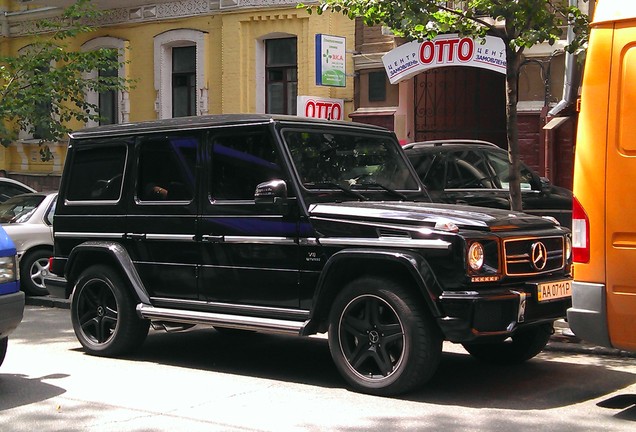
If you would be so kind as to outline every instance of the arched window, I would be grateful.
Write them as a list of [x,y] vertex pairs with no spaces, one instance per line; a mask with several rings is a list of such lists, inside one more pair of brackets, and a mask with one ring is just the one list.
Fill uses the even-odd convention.
[[207,88],[204,77],[204,56],[206,51],[206,33],[201,31],[188,29],[179,29],[165,32],[154,37],[154,83],[157,96],[155,107],[159,118],[169,118],[193,115],[203,115],[208,113]]
[[[86,126],[94,126],[106,124],[128,123],[130,110],[129,103],[128,91],[113,91],[103,92],[89,91],[86,95],[86,101],[97,106],[99,110],[100,121],[89,120]],[[116,70],[96,70],[87,74],[87,78],[92,79],[96,79],[99,77],[127,77],[126,65],[124,62],[127,45],[127,41],[118,38],[110,37],[98,37],[83,44],[81,48],[84,51],[93,51],[99,49],[112,49],[114,55],[117,55],[121,66]]]

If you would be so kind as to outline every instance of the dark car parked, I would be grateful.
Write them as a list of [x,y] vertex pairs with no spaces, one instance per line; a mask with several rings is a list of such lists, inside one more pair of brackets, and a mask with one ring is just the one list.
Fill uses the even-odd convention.
[[[510,209],[510,203],[508,186],[509,176],[508,152],[492,143],[475,140],[439,140],[412,143],[404,146],[404,150],[434,202],[471,205],[505,209]],[[564,226],[571,228],[572,191],[552,185],[548,179],[541,176],[522,163],[520,175],[523,211],[540,216],[552,216]]]
[[463,344],[474,357],[499,363],[519,363],[537,355],[547,343],[555,320],[563,317],[571,302],[571,238],[568,230],[547,219],[512,211],[431,203],[392,131],[362,124],[254,114],[181,118],[134,124],[104,126],[72,133],[54,219],[54,256],[49,270],[60,278],[45,279],[51,294],[71,297],[71,320],[78,340],[90,355],[118,356],[141,346],[151,326],[175,330],[198,324],[224,329],[270,332],[304,336],[328,332],[329,346],[336,368],[355,390],[384,395],[408,391],[430,379],[441,358],[443,340]]

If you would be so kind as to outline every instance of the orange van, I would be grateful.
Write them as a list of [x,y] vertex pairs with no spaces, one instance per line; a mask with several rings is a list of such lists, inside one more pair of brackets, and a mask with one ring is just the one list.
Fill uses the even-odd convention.
[[596,7],[584,73],[574,169],[573,236],[573,249],[575,265],[572,303],[567,315],[570,327],[577,336],[599,345],[636,351],[636,3],[622,0],[598,0]]

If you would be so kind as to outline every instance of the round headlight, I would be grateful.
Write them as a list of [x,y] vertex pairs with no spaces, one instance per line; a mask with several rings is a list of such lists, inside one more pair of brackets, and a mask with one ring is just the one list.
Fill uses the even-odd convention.
[[570,236],[566,236],[565,239],[565,251],[566,259],[568,262],[571,258],[572,254],[572,241]]
[[468,264],[472,270],[477,271],[481,269],[484,263],[484,252],[483,247],[480,243],[476,242],[470,245],[468,252]]

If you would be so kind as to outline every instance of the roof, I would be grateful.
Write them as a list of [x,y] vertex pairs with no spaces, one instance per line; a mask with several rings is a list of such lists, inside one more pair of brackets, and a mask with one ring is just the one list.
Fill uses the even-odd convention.
[[595,9],[593,23],[596,24],[606,22],[617,21],[636,18],[636,2],[632,0],[628,1],[624,0],[598,0]]
[[466,139],[447,139],[445,140],[434,140],[410,143],[403,146],[403,150],[432,149],[442,147],[451,147],[456,148],[469,147],[485,147],[494,148],[502,150],[501,148],[493,143],[487,141]]
[[200,129],[219,126],[280,123],[303,125],[334,125],[344,127],[352,127],[374,131],[387,131],[387,129],[377,126],[353,122],[329,120],[292,116],[260,114],[226,114],[224,115],[212,115],[174,118],[104,126],[82,129],[69,134],[72,139],[80,139],[103,136],[113,136],[158,131]]

